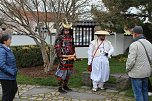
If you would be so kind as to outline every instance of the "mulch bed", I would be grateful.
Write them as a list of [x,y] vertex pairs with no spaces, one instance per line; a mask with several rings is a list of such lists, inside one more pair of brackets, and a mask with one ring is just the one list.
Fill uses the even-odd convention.
[[[50,71],[47,73],[44,72],[44,67],[42,66],[30,67],[24,68],[20,68],[19,71],[20,74],[35,78],[40,78],[52,76],[56,76],[54,75],[56,71],[56,69],[58,65],[54,65],[51,70],[52,71]],[[73,70],[73,74],[77,72],[74,67]]]
[[43,66],[31,67],[25,68],[21,68],[19,69],[19,73],[20,73],[27,76],[37,78],[45,77],[54,76],[54,74],[56,70],[56,66],[57,68],[56,64],[52,69],[52,70],[47,73],[44,72],[44,67]]

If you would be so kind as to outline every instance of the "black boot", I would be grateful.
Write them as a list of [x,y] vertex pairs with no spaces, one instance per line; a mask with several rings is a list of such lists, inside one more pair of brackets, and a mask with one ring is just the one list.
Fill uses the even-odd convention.
[[58,90],[58,92],[63,93],[68,93],[66,91],[61,88],[63,87],[59,87]]
[[72,91],[72,89],[71,89],[67,86],[63,86],[63,89],[67,91]]
[[59,81],[58,84],[59,85],[58,92],[63,93],[67,93],[63,88],[63,81]]
[[72,89],[70,89],[67,85],[69,80],[67,79],[65,79],[63,83],[63,89],[67,91],[72,91]]

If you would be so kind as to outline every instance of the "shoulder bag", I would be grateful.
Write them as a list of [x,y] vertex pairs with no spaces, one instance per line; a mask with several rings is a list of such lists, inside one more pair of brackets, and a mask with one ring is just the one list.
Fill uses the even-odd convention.
[[150,58],[144,45],[141,41],[137,41],[141,43],[145,50],[148,60],[150,64],[151,66],[152,64],[150,60]]

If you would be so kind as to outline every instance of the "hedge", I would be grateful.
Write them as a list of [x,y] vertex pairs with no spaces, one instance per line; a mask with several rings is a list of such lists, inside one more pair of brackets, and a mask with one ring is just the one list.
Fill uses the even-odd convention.
[[39,47],[35,45],[31,45],[33,46],[11,46],[11,50],[12,49],[14,54],[16,58],[17,66],[20,68],[31,67],[43,65],[43,60],[41,52]]

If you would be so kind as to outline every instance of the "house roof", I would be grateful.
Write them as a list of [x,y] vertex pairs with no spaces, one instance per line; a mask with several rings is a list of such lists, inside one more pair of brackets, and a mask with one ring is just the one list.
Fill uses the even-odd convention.
[[[46,21],[46,15],[47,17],[47,22],[54,22],[56,17],[57,17],[57,14],[55,13],[49,12],[45,13],[47,12],[43,12],[29,11],[24,11],[26,12],[21,11],[21,14],[30,20],[37,20],[39,16],[39,21],[42,22]],[[64,17],[64,15],[62,12],[61,16]]]

